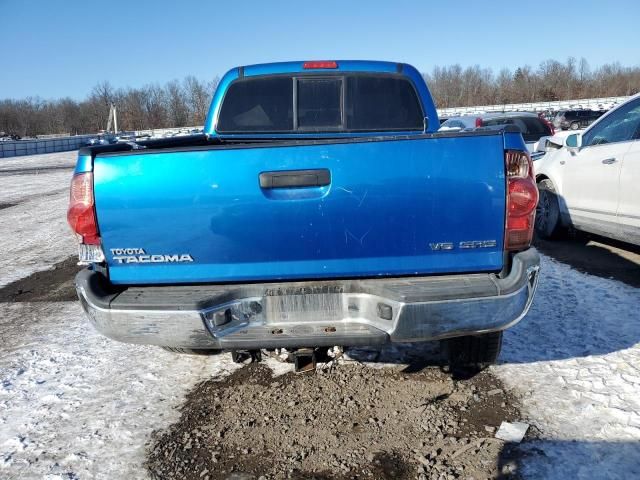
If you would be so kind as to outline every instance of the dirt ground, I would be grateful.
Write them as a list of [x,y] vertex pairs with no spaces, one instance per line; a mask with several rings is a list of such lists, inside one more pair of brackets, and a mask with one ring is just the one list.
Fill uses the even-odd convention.
[[38,272],[0,288],[0,302],[48,302],[73,301],[77,299],[74,284],[74,278],[76,274],[82,267],[77,265],[77,257],[71,257],[54,265],[52,269]]
[[517,449],[493,437],[501,422],[521,420],[516,402],[490,373],[484,372],[467,381],[456,381],[436,367],[424,369],[417,373],[403,373],[397,368],[370,368],[355,361],[312,373],[300,374],[290,373],[274,378],[270,368],[262,364],[249,364],[221,381],[212,380],[200,384],[189,396],[182,409],[180,421],[164,431],[156,433],[149,455],[148,468],[152,478],[217,479],[449,479],[518,478]]

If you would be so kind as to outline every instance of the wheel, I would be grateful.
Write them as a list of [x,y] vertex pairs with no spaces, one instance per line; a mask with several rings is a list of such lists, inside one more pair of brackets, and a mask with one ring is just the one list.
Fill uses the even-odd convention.
[[197,355],[214,355],[218,354],[222,351],[218,349],[195,349],[175,347],[160,347],[164,350],[174,353],[186,354]]
[[502,344],[503,332],[499,331],[479,335],[459,337],[448,339],[442,341],[447,358],[449,369],[454,374],[462,372],[472,375],[477,373],[495,363],[499,355]]
[[552,182],[548,179],[544,179],[538,182],[539,200],[536,210],[535,225],[536,234],[543,239],[550,239],[560,237],[563,230],[560,220],[560,214],[558,198]]
[[573,130],[577,130],[579,127],[579,123],[577,122],[572,122],[570,125],[570,129]]

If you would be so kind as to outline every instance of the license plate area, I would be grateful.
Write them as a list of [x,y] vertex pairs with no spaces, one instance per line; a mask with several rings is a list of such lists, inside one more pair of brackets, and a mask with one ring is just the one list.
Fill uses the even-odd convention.
[[287,288],[267,293],[265,297],[266,310],[265,320],[269,324],[312,322],[327,322],[343,320],[346,316],[345,307],[345,297],[340,286],[320,286],[316,287],[304,287],[296,289]]

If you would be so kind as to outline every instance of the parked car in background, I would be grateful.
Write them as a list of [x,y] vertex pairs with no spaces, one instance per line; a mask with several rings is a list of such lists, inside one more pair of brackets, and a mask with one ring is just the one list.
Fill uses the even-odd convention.
[[112,134],[101,134],[97,136],[92,138],[86,141],[86,146],[106,145],[116,143],[118,142],[118,137]]
[[557,113],[553,120],[553,124],[556,129],[568,130],[567,129],[575,130],[587,127],[605,113],[605,111],[598,111],[586,109],[577,109],[575,110],[564,110],[557,112]]
[[104,145],[107,144],[106,140],[102,137],[92,137],[86,141],[86,146]]
[[543,159],[535,163],[535,172],[540,195],[536,218],[536,230],[538,235],[545,239],[552,238],[568,227],[640,245],[640,129],[640,95],[636,95],[626,102],[611,110],[582,133],[571,133],[564,141],[564,147],[546,155]]
[[527,112],[506,112],[502,113],[488,113],[451,117],[441,125],[440,131],[471,131],[477,128],[496,129],[500,129],[507,125],[514,125],[520,130],[527,146],[527,149],[532,153],[537,151],[539,142],[543,139],[553,136],[555,132],[552,124],[545,119],[533,113]]
[[[556,112],[552,110],[546,110],[544,111],[537,112],[537,113],[540,118],[542,118],[552,124],[553,124],[553,120],[556,114]],[[555,130],[555,125],[554,128]]]
[[4,132],[0,132],[0,141],[16,141],[21,139],[22,138],[18,135],[12,134],[8,134]]

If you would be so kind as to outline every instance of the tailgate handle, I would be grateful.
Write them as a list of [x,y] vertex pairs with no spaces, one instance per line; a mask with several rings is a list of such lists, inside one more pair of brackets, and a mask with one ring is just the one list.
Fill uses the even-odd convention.
[[329,185],[331,181],[330,171],[327,169],[315,169],[311,170],[300,170],[278,171],[266,172],[260,173],[259,177],[260,187],[264,189],[285,188],[317,187]]

